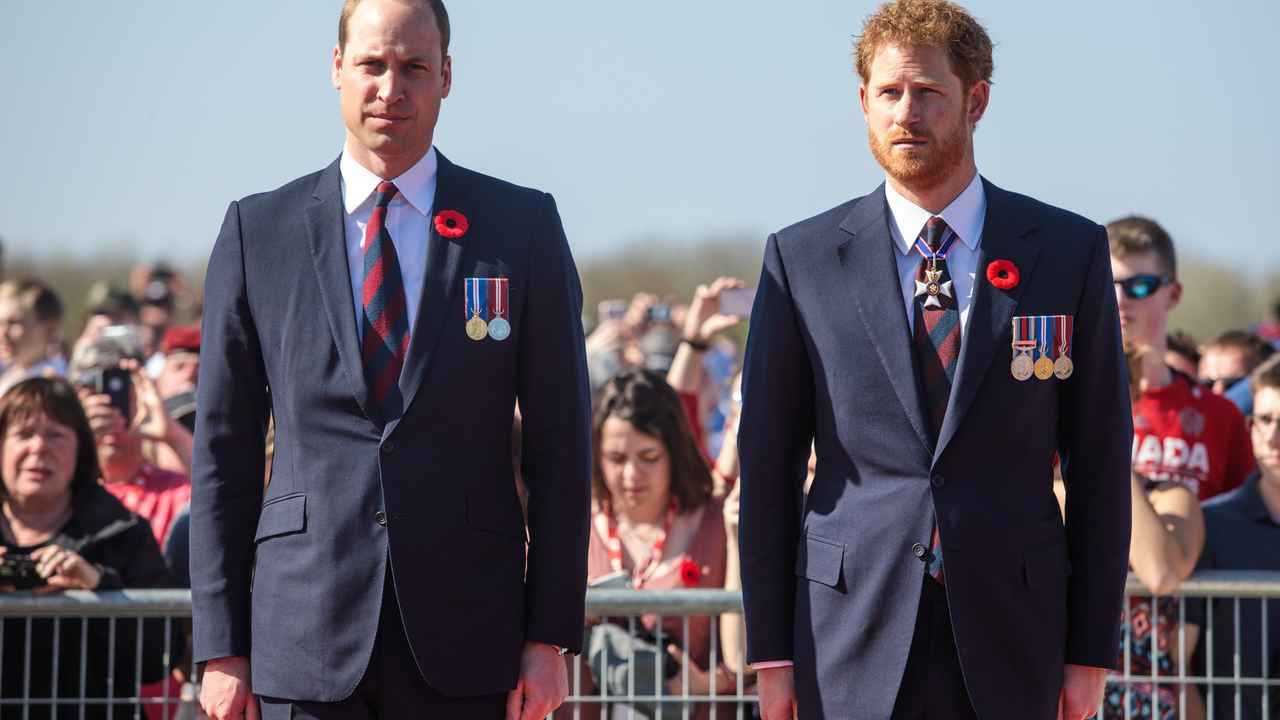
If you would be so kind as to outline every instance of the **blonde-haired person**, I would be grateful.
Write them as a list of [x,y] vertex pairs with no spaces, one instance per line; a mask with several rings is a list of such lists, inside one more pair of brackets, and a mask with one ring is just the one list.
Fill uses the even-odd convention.
[[61,300],[51,288],[37,280],[25,279],[0,283],[0,364],[3,368],[0,378],[0,395],[24,379],[40,376],[65,377],[67,369],[66,358],[50,355],[49,348],[59,340],[63,308]]

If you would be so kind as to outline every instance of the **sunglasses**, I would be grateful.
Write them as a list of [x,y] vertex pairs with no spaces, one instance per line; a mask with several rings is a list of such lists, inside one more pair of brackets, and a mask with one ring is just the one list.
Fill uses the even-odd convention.
[[1114,280],[1115,284],[1121,287],[1125,295],[1131,299],[1142,299],[1148,297],[1163,285],[1173,281],[1173,277],[1161,275],[1140,274],[1123,280]]
[[1244,377],[1201,377],[1196,381],[1202,386],[1208,388],[1212,388],[1216,383],[1220,381],[1224,383],[1224,392],[1230,389],[1237,384],[1245,379]]

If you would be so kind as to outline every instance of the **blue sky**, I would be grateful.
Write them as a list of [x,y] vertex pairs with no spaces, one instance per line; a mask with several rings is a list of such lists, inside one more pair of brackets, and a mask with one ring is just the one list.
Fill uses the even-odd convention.
[[[575,254],[595,258],[650,237],[685,242],[725,234],[765,234],[873,189],[884,177],[868,151],[850,43],[876,2],[721,0],[618,2],[614,0],[452,0],[454,87],[437,130],[436,146],[458,164],[556,194]],[[329,71],[339,0],[223,0],[217,3],[79,2],[6,2],[0,5],[0,238],[17,255],[97,254],[128,245],[144,257],[192,264],[208,254],[229,200],[272,188],[329,164],[342,149],[343,129]],[[975,0],[967,5],[988,27],[997,44],[993,101],[976,137],[979,170],[992,181],[1103,222],[1136,211],[1165,223],[1183,251],[1254,272],[1280,268],[1280,240],[1273,235],[1280,142],[1271,124],[1280,113],[1275,75],[1280,66],[1280,2],[1080,0],[1058,3]]]

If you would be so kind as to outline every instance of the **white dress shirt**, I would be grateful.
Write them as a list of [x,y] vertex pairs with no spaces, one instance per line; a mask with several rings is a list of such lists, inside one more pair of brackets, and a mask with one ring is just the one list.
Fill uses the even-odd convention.
[[[980,175],[976,174],[964,191],[942,211],[939,215],[958,236],[960,241],[952,246],[945,260],[960,318],[960,329],[962,341],[966,331],[977,269],[978,253],[985,216],[986,198]],[[921,233],[932,214],[907,200],[887,182],[885,188],[889,212],[889,226],[897,252],[896,257],[898,272],[909,324],[914,329],[915,278],[922,255],[914,246],[915,240]]]
[[[436,189],[438,160],[433,146],[418,163],[392,181],[399,191],[389,204],[385,224],[395,248],[402,276],[410,330],[414,327],[424,277],[428,239],[433,220],[432,211]],[[340,179],[343,198],[346,250],[358,333],[363,334],[364,234],[374,206],[377,186],[384,180],[356,162],[344,146],[340,162]]]
[[[961,241],[954,244],[945,259],[960,317],[960,326],[962,341],[967,324],[977,269],[979,248],[986,207],[985,192],[979,175],[975,173],[973,180],[960,195],[939,214]],[[922,256],[914,246],[914,241],[921,233],[932,214],[909,201],[886,183],[885,187],[889,212],[889,225],[897,253],[895,257],[909,324],[913,328],[914,320],[915,278]],[[790,659],[753,663],[757,670],[794,665]]]

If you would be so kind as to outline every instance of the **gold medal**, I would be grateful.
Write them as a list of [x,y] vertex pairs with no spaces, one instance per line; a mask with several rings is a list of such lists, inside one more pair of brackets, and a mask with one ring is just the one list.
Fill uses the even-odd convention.
[[1038,379],[1045,380],[1053,376],[1055,368],[1053,362],[1046,357],[1042,356],[1035,364],[1034,369],[1035,374]]
[[1062,380],[1068,379],[1073,374],[1073,363],[1069,357],[1061,355],[1054,364],[1054,375],[1058,378]]
[[488,325],[478,314],[466,323],[466,330],[467,334],[471,339],[479,341],[485,338],[488,333]]

